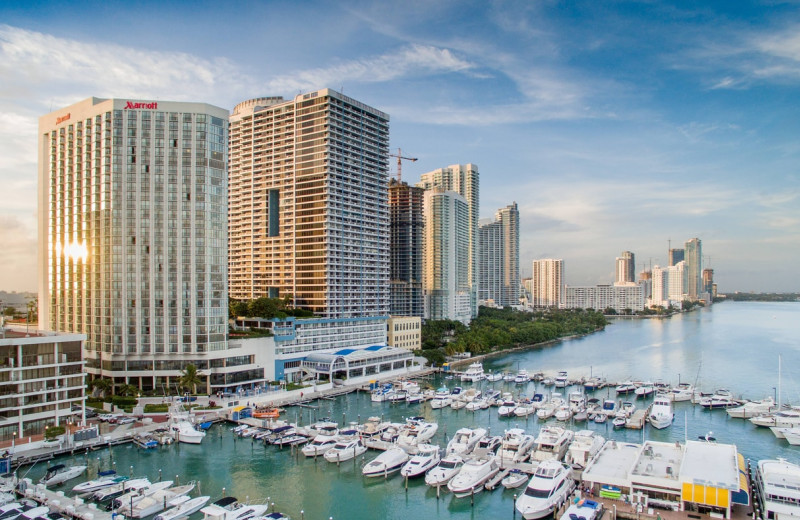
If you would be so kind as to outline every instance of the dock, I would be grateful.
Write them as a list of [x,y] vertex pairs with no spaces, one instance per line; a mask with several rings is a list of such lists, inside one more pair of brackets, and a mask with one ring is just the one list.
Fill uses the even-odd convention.
[[625,427],[631,429],[641,429],[643,428],[650,409],[650,406],[646,409],[639,409],[635,410],[633,414],[627,421]]

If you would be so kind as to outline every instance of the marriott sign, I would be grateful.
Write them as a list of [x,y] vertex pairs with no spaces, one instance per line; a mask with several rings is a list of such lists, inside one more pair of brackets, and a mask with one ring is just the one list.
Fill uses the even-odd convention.
[[158,109],[158,103],[156,102],[149,103],[137,102],[126,101],[126,105],[124,108],[125,110],[132,109],[147,109],[154,110]]

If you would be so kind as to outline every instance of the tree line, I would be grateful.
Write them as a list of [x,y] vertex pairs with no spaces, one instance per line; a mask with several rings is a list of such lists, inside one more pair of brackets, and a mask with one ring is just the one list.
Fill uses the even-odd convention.
[[460,322],[448,320],[428,320],[422,326],[422,348],[418,353],[426,358],[430,363],[441,364],[448,357],[458,353],[467,352],[478,355],[523,345],[534,345],[567,336],[585,334],[603,329],[608,322],[600,311],[577,309],[551,309],[534,312],[520,311],[509,308],[499,309],[480,307],[478,316],[467,326]]

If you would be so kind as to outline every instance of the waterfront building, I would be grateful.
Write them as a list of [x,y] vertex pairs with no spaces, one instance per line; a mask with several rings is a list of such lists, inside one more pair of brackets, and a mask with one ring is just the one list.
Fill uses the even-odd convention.
[[668,273],[667,268],[662,268],[657,265],[652,268],[651,275],[651,296],[649,302],[649,306],[653,307],[654,306],[668,307],[670,303],[667,296],[668,282]]
[[680,308],[682,301],[686,298],[685,289],[685,262],[681,261],[676,266],[661,267],[657,265],[652,268],[652,292],[648,305],[668,307],[671,305]]
[[644,310],[645,302],[643,284],[629,283],[627,284],[601,284],[594,286],[565,286],[563,308],[595,309],[601,312],[609,308],[620,314]]
[[[209,381],[217,367],[232,355],[227,348],[227,152],[228,110],[202,103],[89,98],[39,118],[39,324],[46,329],[86,334],[85,350],[86,370],[92,377],[112,378],[114,384],[129,383],[143,390],[168,389],[188,363],[198,363],[204,390],[216,391]],[[237,367],[244,374],[256,365]]]
[[692,238],[685,243],[685,250],[686,290],[686,295],[691,300],[696,300],[700,299],[703,291],[702,278],[702,246],[700,238]]
[[516,202],[508,206],[497,210],[494,221],[482,224],[479,228],[479,239],[478,298],[479,302],[485,302],[492,301],[497,307],[514,306],[519,305],[519,213]]
[[388,333],[387,345],[393,347],[404,348],[410,350],[416,350],[421,349],[421,325],[422,321],[420,317],[393,316],[389,318],[387,325]]
[[620,257],[616,257],[615,274],[615,284],[635,283],[636,280],[635,275],[635,254],[629,251],[623,251]]
[[422,284],[424,224],[422,208],[424,190],[393,179],[389,183],[389,204],[391,237],[390,242],[390,279],[391,283],[390,304],[390,311],[393,316],[424,316],[424,306]]
[[427,190],[424,195],[424,213],[425,223],[423,283],[425,304],[425,318],[435,320],[456,320],[468,325],[474,316],[472,309],[474,287],[470,279],[469,205],[464,197],[453,191],[447,191],[438,186]]
[[387,198],[389,115],[330,89],[323,89],[286,100],[279,97],[256,98],[237,104],[230,117],[229,217],[229,280],[231,297],[238,299],[291,296],[294,307],[312,311],[317,316],[332,319],[389,315],[389,214]]
[[673,266],[680,262],[685,260],[685,253],[684,249],[680,248],[670,248],[668,252],[668,266]]
[[672,301],[682,302],[685,298],[687,294],[687,275],[686,262],[684,261],[680,261],[676,265],[667,267],[667,298]]
[[562,289],[564,277],[564,263],[562,259],[539,259],[533,261],[533,274],[531,283],[532,307],[557,307],[561,305],[562,301]]
[[[470,318],[477,316],[478,262],[479,193],[479,174],[477,165],[468,163],[466,164],[453,165],[423,174],[420,181],[416,186],[422,188],[427,191],[436,188],[446,191],[452,191],[462,196],[467,204],[467,232],[465,238],[467,245],[466,253],[467,281],[469,289],[470,303]],[[429,221],[426,216],[426,227]]]
[[711,268],[704,268],[702,274],[702,282],[703,288],[702,292],[705,293],[711,297],[713,297],[714,290],[713,287],[715,285],[713,279],[714,270]]
[[652,294],[652,271],[648,270],[645,270],[639,273],[639,284],[642,285],[645,300],[650,299]]
[[0,427],[0,441],[21,442],[23,438],[43,434],[47,426],[57,426],[72,422],[75,418],[71,409],[73,405],[84,406],[85,376],[83,369],[83,350],[86,334],[15,330],[4,330],[0,342],[0,416],[2,420]]

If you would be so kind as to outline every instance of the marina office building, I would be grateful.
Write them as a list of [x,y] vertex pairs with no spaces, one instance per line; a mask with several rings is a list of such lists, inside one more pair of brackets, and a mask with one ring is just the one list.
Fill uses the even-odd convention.
[[[231,298],[244,300],[262,297],[290,298],[294,307],[312,311],[314,319],[267,320],[274,335],[274,361],[266,361],[276,379],[296,380],[311,375],[303,371],[302,362],[312,352],[334,353],[343,349],[359,349],[386,345],[390,292],[388,177],[389,115],[328,88],[287,99],[276,97],[255,98],[236,105],[230,118],[229,165],[229,287]],[[234,342],[243,345],[264,339],[241,339]]]
[[42,328],[86,335],[85,353],[86,371],[93,378],[111,378],[115,384],[128,383],[145,390],[173,391],[182,369],[191,362],[198,367],[206,391],[228,390],[233,386],[260,382],[264,379],[253,352],[227,348],[227,158],[228,110],[201,103],[89,98],[39,118],[39,321]]

